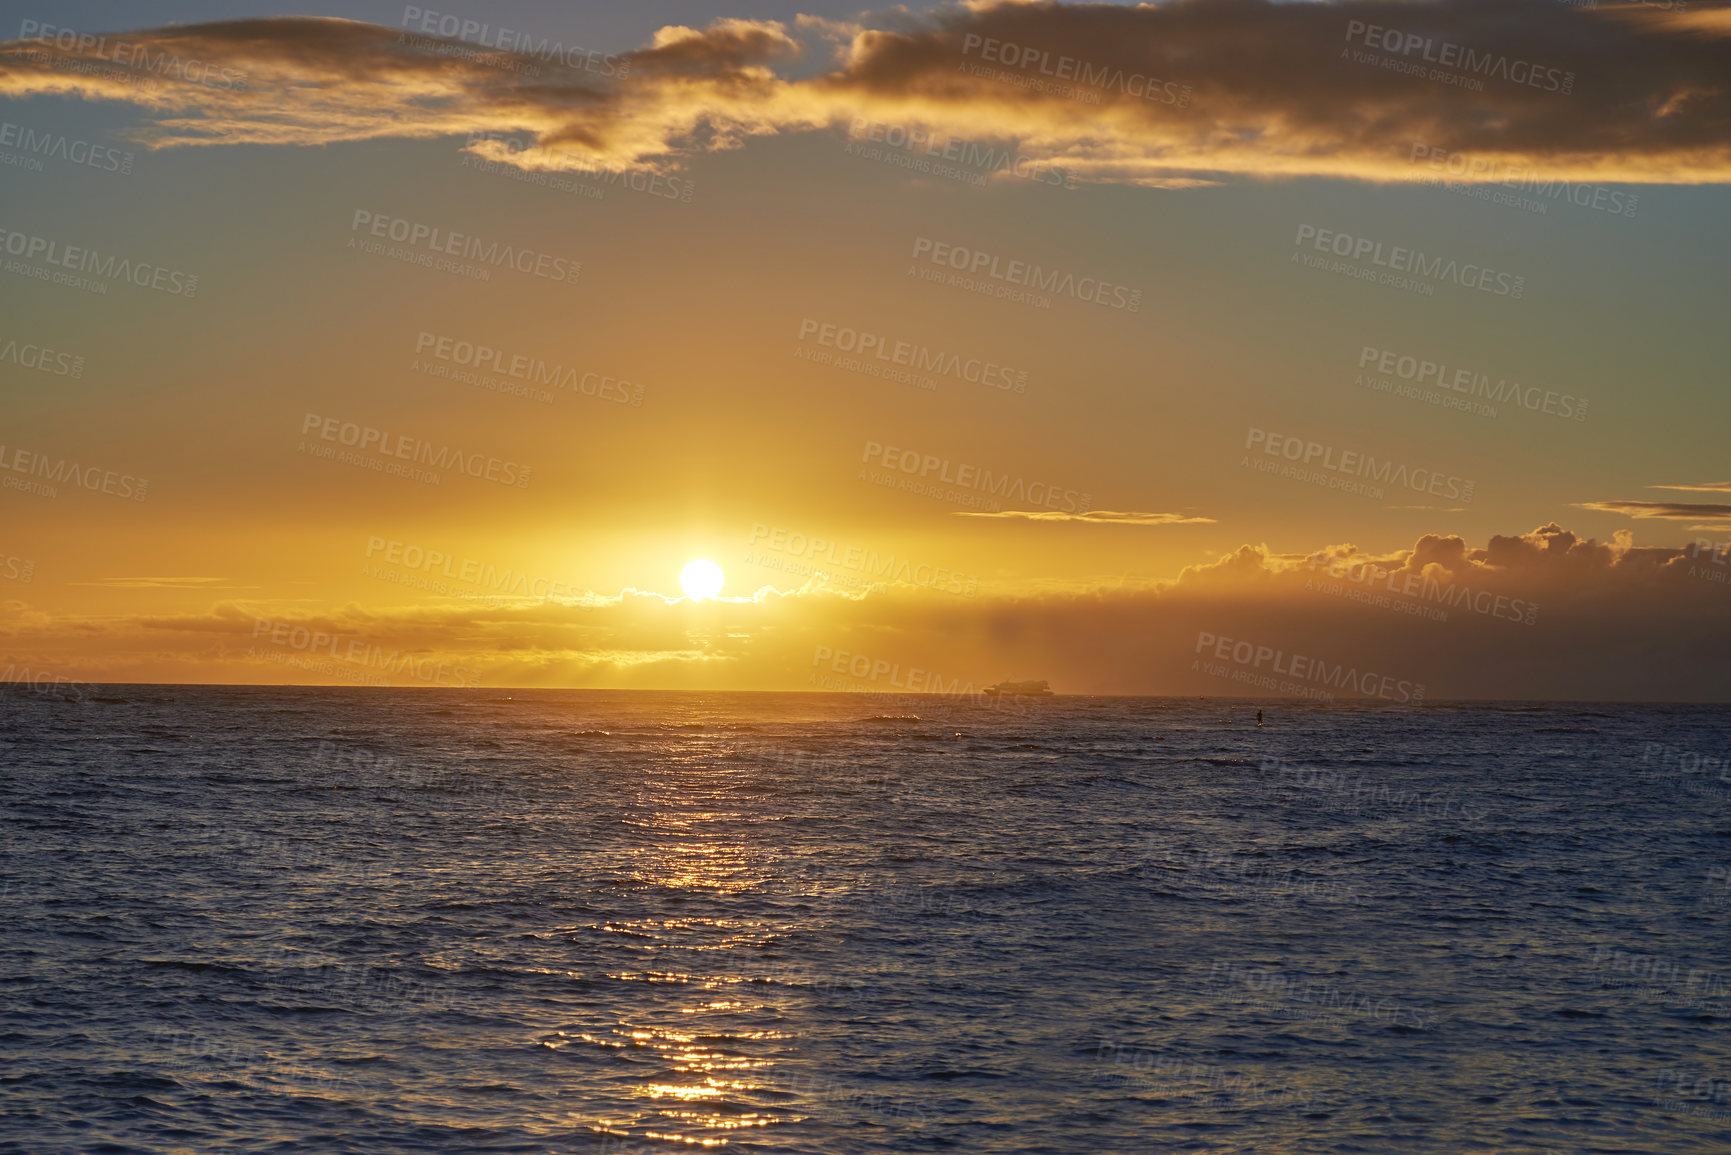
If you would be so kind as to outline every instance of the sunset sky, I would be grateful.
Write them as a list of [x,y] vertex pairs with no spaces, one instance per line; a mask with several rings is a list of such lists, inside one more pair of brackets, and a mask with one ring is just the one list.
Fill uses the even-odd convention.
[[[0,662],[18,680],[956,691],[1042,677],[1060,692],[1291,696],[1353,701],[1467,698],[1712,699],[1731,695],[1731,480],[1727,247],[1731,240],[1731,7],[1195,2],[1141,6],[987,3],[874,11],[833,4],[181,4],[0,4]],[[701,557],[726,571],[721,600],[682,598],[679,571]]]

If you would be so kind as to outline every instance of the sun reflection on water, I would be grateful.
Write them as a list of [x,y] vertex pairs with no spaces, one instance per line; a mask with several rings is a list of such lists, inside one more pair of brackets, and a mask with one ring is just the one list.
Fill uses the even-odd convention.
[[[775,1012],[748,992],[771,989],[740,986],[763,976],[739,971],[739,960],[773,949],[788,931],[769,919],[694,916],[683,918],[614,918],[595,930],[635,942],[641,968],[610,971],[605,978],[669,992],[683,984],[692,988],[688,996],[660,1008],[653,1020],[616,1024],[610,1041],[585,1037],[605,1046],[654,1055],[649,1072],[626,1092],[642,1108],[589,1124],[604,1133],[701,1147],[725,1146],[731,1133],[796,1121],[800,1116],[772,1108],[761,1099],[766,1084],[774,1082],[774,1049],[791,1035],[762,1027],[763,1015]],[[624,850],[618,865],[626,882],[658,895],[676,891],[696,909],[705,899],[734,900],[776,880],[774,845],[755,833],[730,792],[733,773],[696,747],[647,768],[636,794],[637,807],[625,819],[642,840]],[[713,971],[702,963],[715,958]]]

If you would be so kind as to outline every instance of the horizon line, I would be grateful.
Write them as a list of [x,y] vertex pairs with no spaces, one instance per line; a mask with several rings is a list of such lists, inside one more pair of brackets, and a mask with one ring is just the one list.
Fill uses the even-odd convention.
[[[1438,698],[1417,702],[1395,702],[1369,698],[1324,700],[1302,698],[1138,693],[1051,693],[1034,695],[988,695],[980,691],[969,694],[899,691],[855,691],[691,688],[502,686],[374,686],[339,683],[122,682],[99,681],[61,682],[57,686],[178,688],[327,689],[466,693],[508,691],[555,693],[729,694],[800,695],[837,697],[982,698],[994,701],[1054,698],[1130,698],[1156,700],[1243,702],[1271,703],[1318,709],[1376,705],[1390,709],[1420,709],[1437,705],[1506,705],[1731,706],[1731,699],[1474,698]],[[37,695],[51,695],[55,686],[39,688],[29,682],[0,680],[0,690],[20,686]]]

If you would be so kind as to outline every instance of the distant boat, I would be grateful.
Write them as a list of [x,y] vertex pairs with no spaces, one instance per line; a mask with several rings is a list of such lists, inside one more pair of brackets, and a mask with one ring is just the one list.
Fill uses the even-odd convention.
[[1040,680],[1039,681],[1003,682],[984,688],[983,693],[989,696],[1054,696],[1054,692],[1049,687],[1048,681]]

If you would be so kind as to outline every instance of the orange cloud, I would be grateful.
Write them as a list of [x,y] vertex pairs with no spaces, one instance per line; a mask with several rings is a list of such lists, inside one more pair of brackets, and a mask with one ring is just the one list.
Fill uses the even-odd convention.
[[1682,520],[1721,517],[1731,518],[1731,505],[1640,501],[1603,501],[1599,502],[1577,503],[1577,507],[1604,512],[1619,513],[1638,518],[1653,518]]
[[[0,45],[0,95],[55,93],[134,102],[151,112],[147,138],[158,146],[235,143],[313,144],[392,137],[521,134],[530,146],[476,139],[470,151],[526,168],[667,167],[695,150],[736,147],[753,135],[891,125],[913,147],[1014,140],[1009,156],[1057,165],[1082,178],[1184,188],[1226,174],[1339,177],[1383,181],[1430,179],[1719,183],[1731,178],[1731,17],[1720,6],[1668,13],[1640,6],[1516,5],[1474,0],[1289,4],[1250,0],[1180,0],[1151,6],[977,3],[872,29],[804,18],[794,23],[722,19],[705,28],[664,27],[649,45],[597,68],[535,68],[533,59],[346,20],[311,18],[253,19],[152,30],[87,45],[76,38]],[[827,69],[802,77],[787,66],[809,54],[804,37],[840,45]]]
[[1203,517],[1190,517],[1177,513],[1097,510],[1079,513],[1041,510],[1037,511],[1006,510],[993,512],[960,511],[956,516],[1011,520],[1079,522],[1095,524],[1132,525],[1215,524],[1215,519]]

